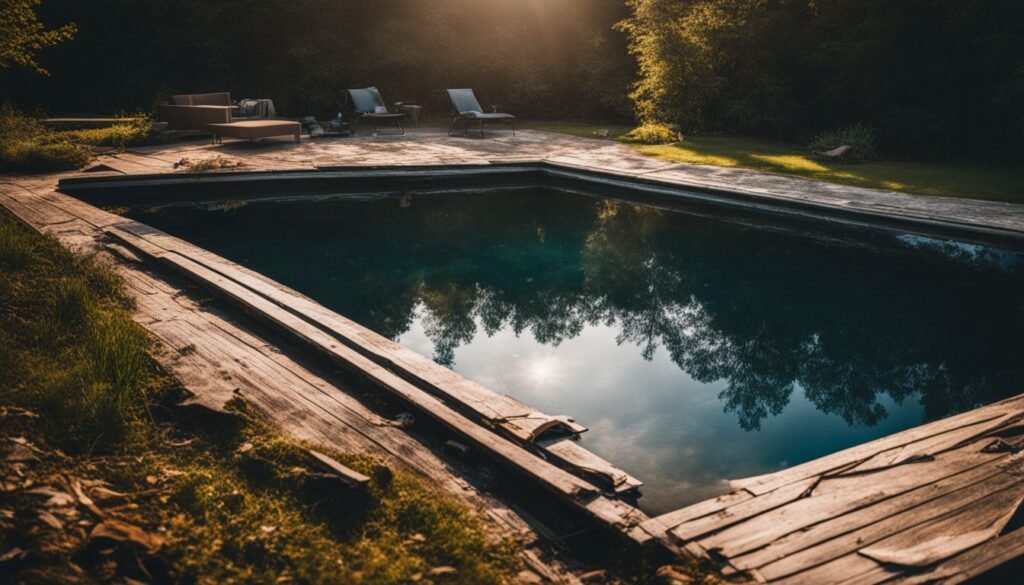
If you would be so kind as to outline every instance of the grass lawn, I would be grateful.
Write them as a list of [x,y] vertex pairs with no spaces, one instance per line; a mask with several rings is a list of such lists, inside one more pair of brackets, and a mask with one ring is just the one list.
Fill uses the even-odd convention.
[[[812,159],[802,145],[758,139],[726,136],[695,136],[675,144],[655,145],[629,144],[632,148],[647,155],[674,162],[743,168],[795,176],[827,182],[929,195],[1024,202],[1024,171],[1019,168],[975,165],[900,161],[880,161],[849,164]],[[611,139],[620,139],[631,128],[626,126],[604,126],[577,124],[531,123],[528,128],[594,138],[597,132],[607,129]]]
[[488,535],[479,517],[425,482],[357,453],[330,454],[372,478],[366,495],[359,497],[336,487],[315,489],[315,462],[303,447],[274,433],[239,402],[234,419],[207,421],[176,406],[183,392],[148,356],[149,337],[130,318],[122,283],[115,273],[71,254],[53,240],[33,232],[0,207],[0,419],[0,582],[61,583],[368,583],[393,584],[413,582],[484,584],[505,582],[519,570],[514,544]]

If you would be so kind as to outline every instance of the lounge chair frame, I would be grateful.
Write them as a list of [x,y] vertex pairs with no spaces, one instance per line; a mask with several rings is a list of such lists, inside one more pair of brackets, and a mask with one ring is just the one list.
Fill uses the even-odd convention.
[[[357,133],[361,121],[365,119],[373,119],[373,134],[385,134],[404,135],[405,131],[402,120],[407,115],[403,113],[378,113],[372,110],[378,106],[382,106],[386,109],[386,105],[375,86],[361,89],[350,89],[345,92],[346,103],[350,104],[354,113],[352,128],[353,133]],[[394,131],[380,132],[380,120],[393,120],[396,126]]]
[[476,98],[472,89],[466,88],[462,89],[447,89],[455,115],[447,133],[450,137],[460,121],[465,121],[464,135],[469,135],[472,120],[479,120],[479,138],[484,137],[484,129],[487,122],[499,121],[507,124],[511,127],[512,135],[516,135],[515,123],[516,119],[514,115],[503,113],[485,113]]
[[[390,113],[386,114],[366,113],[360,113],[356,115],[352,128],[353,133],[357,133],[360,125],[360,121],[364,119],[373,119],[373,132],[379,134],[385,134],[404,135],[404,126],[402,120],[406,114],[402,113]],[[386,119],[394,120],[397,130],[382,132],[379,131],[379,120]]]
[[462,134],[468,136],[472,120],[479,120],[479,133],[478,135],[481,139],[484,135],[484,127],[488,121],[499,121],[507,124],[511,127],[512,135],[516,136],[515,118],[495,118],[491,119],[460,115],[455,115],[448,130],[448,135],[453,136],[453,131],[461,121],[465,121],[465,127]]

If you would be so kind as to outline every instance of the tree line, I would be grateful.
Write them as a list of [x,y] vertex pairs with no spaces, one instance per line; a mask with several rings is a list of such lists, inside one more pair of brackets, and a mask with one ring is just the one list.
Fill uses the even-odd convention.
[[1001,154],[1019,159],[1024,140],[1024,2],[987,0],[635,0],[628,0],[632,15],[620,26],[629,36],[641,73],[632,94],[639,116],[679,125],[684,131],[723,130],[796,140],[817,131],[859,123],[878,129],[881,144],[889,154],[935,157]]
[[[628,123],[653,122],[674,126],[683,133],[730,132],[804,142],[815,133],[856,124],[876,129],[883,154],[898,157],[997,157],[1019,160],[1024,140],[1024,2],[988,0],[412,0],[292,0],[284,3],[255,0],[46,0],[34,8],[49,30],[75,33],[75,39],[42,50],[23,66],[0,71],[0,98],[58,113],[148,110],[173,93],[229,90],[236,97],[270,97],[287,116],[333,115],[346,87],[378,86],[387,100],[419,102],[436,115],[448,112],[443,88],[473,86],[483,102],[527,117]],[[9,27],[0,27],[0,49],[8,45]],[[38,0],[1,0],[6,5],[34,5]],[[38,75],[34,60],[51,75]],[[22,18],[6,22],[18,28]]]

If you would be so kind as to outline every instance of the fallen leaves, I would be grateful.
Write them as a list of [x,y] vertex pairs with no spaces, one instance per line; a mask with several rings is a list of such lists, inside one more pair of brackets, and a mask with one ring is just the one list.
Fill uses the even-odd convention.
[[54,529],[59,530],[63,529],[64,525],[61,521],[48,511],[40,511],[37,517],[40,521]]
[[66,492],[60,491],[48,486],[42,486],[26,490],[25,491],[26,494],[45,496],[49,498],[44,505],[50,508],[57,507],[63,507],[71,505],[76,502],[75,498]]
[[96,525],[90,533],[89,538],[91,544],[101,546],[108,544],[112,544],[120,546],[129,545],[136,546],[144,550],[149,554],[153,554],[160,549],[164,542],[164,538],[159,535],[150,533],[135,525],[124,521],[113,519],[108,519]]

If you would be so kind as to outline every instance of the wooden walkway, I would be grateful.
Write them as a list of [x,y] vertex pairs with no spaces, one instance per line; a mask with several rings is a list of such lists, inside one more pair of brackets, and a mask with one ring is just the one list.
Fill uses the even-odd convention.
[[[135,306],[133,316],[157,341],[154,358],[192,394],[189,402],[214,410],[222,410],[227,401],[240,397],[267,417],[268,421],[298,440],[380,458],[388,464],[402,467],[436,484],[439,489],[481,513],[490,534],[520,543],[524,569],[523,582],[580,583],[555,553],[551,541],[556,535],[529,514],[478,489],[478,479],[455,460],[448,459],[436,445],[427,444],[359,400],[359,393],[334,373],[308,360],[297,359],[291,350],[268,336],[264,328],[237,312],[224,312],[209,305],[207,294],[147,262],[143,256],[112,240],[103,231],[125,220],[52,190],[52,181],[22,179],[17,182],[0,182],[0,204],[31,226],[53,237],[77,253],[92,256],[114,268],[124,279]],[[567,474],[558,476],[582,486],[581,502],[601,504],[598,488]],[[542,460],[517,447],[512,453],[542,465]]]
[[[640,482],[567,440],[537,440],[552,427],[573,434],[584,429],[569,418],[544,415],[467,380],[264,277],[154,229],[105,212],[55,191],[56,176],[0,179],[0,203],[37,229],[53,234],[72,249],[120,258],[117,265],[137,298],[137,318],[162,344],[158,359],[195,393],[195,400],[215,409],[239,393],[298,438],[391,458],[437,480],[440,487],[485,513],[497,533],[517,535],[531,571],[552,582],[573,582],[573,574],[545,557],[543,527],[528,515],[475,489],[465,475],[431,448],[365,406],[336,376],[288,356],[246,319],[204,306],[184,283],[198,283],[346,369],[363,374],[373,386],[408,403],[455,434],[560,496],[564,503],[635,543],[658,543],[669,552],[687,551],[719,567],[731,581],[778,583],[959,583],[1024,555],[1024,395],[865,444],[773,474],[733,482],[732,493],[651,519],[619,497]],[[330,168],[334,165],[441,164],[523,160],[546,161],[562,168],[611,169],[620,176],[684,185],[702,173],[720,188],[734,177],[642,158],[611,144],[556,137],[545,154],[537,132],[521,138],[477,141],[414,136],[386,142],[368,139],[255,150],[253,157],[232,149],[234,157],[245,157],[251,170]],[[764,202],[805,197],[824,205],[899,209],[905,218],[917,216],[1024,236],[1024,206],[950,200],[934,204],[921,198],[834,186],[785,192],[798,180],[750,175],[742,183],[747,195],[760,188]],[[167,173],[184,152],[197,159],[223,152],[193,145],[106,158],[102,163],[126,175]]]
[[1024,554],[1024,513],[1021,508],[1024,488],[1024,395],[890,436],[772,474],[734,481],[732,493],[651,519],[646,528],[666,532],[684,549],[720,565],[724,573],[776,584],[817,583],[957,583]]

